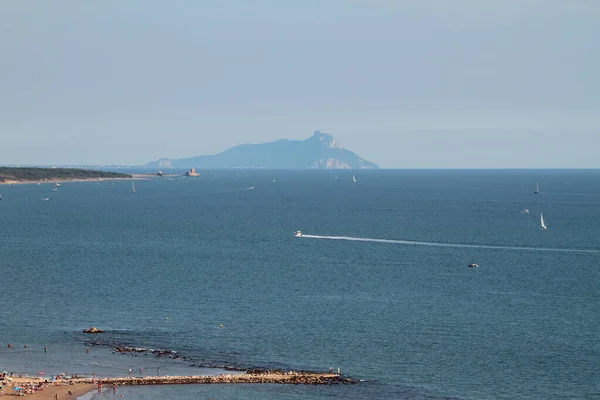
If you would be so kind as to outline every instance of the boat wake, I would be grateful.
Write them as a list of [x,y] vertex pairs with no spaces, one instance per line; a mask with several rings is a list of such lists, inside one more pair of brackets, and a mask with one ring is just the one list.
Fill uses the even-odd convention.
[[320,239],[337,240],[380,243],[425,246],[442,247],[465,248],[486,249],[509,250],[536,251],[558,252],[569,253],[577,253],[600,254],[600,250],[590,249],[577,249],[555,248],[533,247],[519,246],[488,245],[433,242],[389,239],[368,238],[344,236],[329,236],[302,234],[301,238]]
[[230,193],[248,191],[253,190],[256,188],[253,186],[252,186],[244,188],[236,189],[222,191],[214,192],[214,194],[223,194]]

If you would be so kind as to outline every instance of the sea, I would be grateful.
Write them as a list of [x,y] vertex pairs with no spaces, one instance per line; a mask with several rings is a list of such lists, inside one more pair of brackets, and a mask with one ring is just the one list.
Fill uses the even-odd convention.
[[[70,182],[52,192],[53,184],[1,185],[0,218],[0,369],[16,373],[112,376],[173,375],[240,373],[249,369],[328,371],[331,367],[353,383],[317,386],[264,384],[184,385],[118,388],[118,394],[127,399],[329,399],[600,399],[600,170],[234,170],[200,171],[200,176],[148,176],[135,181],[135,192],[131,192],[131,181]],[[87,399],[114,399],[111,389]],[[86,334],[81,331],[92,326],[105,330],[103,334]],[[116,347],[137,348],[139,352],[115,352]],[[548,229],[541,229],[541,214]]]

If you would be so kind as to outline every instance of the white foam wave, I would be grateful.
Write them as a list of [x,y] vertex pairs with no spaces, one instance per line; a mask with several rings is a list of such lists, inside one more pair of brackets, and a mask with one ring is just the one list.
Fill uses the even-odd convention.
[[256,188],[253,186],[252,186],[244,188],[236,189],[222,191],[214,192],[214,194],[223,194],[230,193],[248,191],[253,190]]
[[465,248],[490,249],[507,250],[540,251],[578,253],[600,254],[600,250],[590,249],[575,249],[553,248],[518,246],[487,245],[473,244],[447,243],[404,240],[388,239],[370,238],[343,236],[332,236],[314,235],[303,234],[302,237],[303,238],[337,240],[351,241],[368,242],[396,244],[442,247]]

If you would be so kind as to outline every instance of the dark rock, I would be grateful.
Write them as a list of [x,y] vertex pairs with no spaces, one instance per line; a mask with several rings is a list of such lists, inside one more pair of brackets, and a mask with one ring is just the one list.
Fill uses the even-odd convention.
[[91,327],[87,329],[84,329],[83,332],[85,333],[104,333],[104,330],[99,329],[95,327]]

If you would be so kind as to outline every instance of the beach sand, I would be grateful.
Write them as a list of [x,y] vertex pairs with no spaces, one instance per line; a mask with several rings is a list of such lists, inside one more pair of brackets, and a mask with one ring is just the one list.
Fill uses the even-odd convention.
[[[76,398],[94,390],[97,388],[95,384],[88,384],[82,383],[62,385],[55,385],[50,383],[44,388],[33,393],[19,396],[12,388],[15,387],[20,387],[28,382],[39,382],[39,378],[14,378],[13,382],[13,386],[4,386],[2,397],[22,397],[29,400],[53,400],[57,393],[60,400],[69,399],[75,400]],[[69,390],[73,394],[69,395]]]
[[[339,375],[330,373],[302,372],[291,371],[287,372],[280,371],[274,372],[269,372],[199,376],[156,376],[134,377],[109,377],[97,378],[105,388],[120,386],[180,384],[228,384],[251,383],[310,384],[355,383],[348,379],[342,379]],[[58,394],[59,399],[73,399],[98,389],[97,381],[88,377],[71,378],[67,380],[60,380],[56,383],[49,383],[40,390],[23,396],[19,396],[12,388],[17,387],[27,388],[31,384],[35,387],[45,381],[42,377],[11,377],[8,385],[4,386],[4,396],[21,397],[34,400],[54,399],[54,395]]]
[[[50,386],[46,388],[41,391],[28,395],[22,396],[29,400],[53,400],[55,394],[58,394],[58,398],[61,400],[68,399],[72,399],[74,400],[78,397],[83,395],[96,389],[96,386],[92,384],[74,384],[76,385],[62,386]],[[69,390],[72,394],[70,395],[68,394]]]

